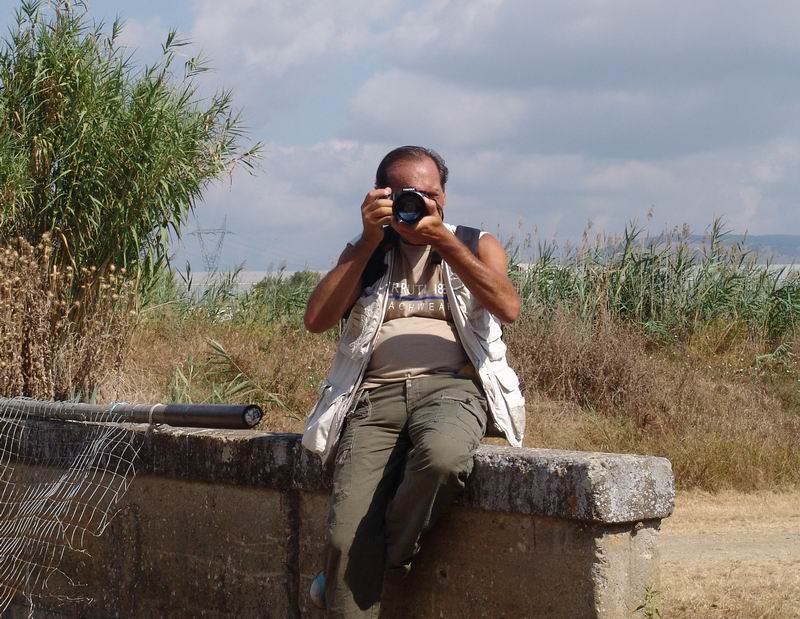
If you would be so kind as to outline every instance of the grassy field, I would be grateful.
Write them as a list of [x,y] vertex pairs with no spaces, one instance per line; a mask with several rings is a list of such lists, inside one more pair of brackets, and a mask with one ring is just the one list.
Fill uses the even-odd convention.
[[797,508],[800,498],[797,492],[760,492],[745,494],[727,491],[713,494],[700,491],[687,491],[678,495],[674,514],[663,523],[660,540],[661,580],[655,602],[663,618],[681,618],[781,619],[800,616],[800,513]]
[[[680,488],[755,490],[791,487],[800,483],[800,347],[796,327],[800,313],[800,279],[757,264],[756,257],[724,242],[724,236],[716,226],[702,249],[672,238],[647,239],[631,229],[621,239],[602,239],[567,252],[544,246],[528,269],[511,272],[525,304],[522,319],[504,329],[510,357],[521,378],[528,403],[526,446],[655,454],[671,459]],[[262,425],[266,430],[299,431],[335,350],[337,332],[313,335],[302,328],[302,311],[318,276],[309,272],[268,278],[244,295],[234,294],[235,273],[223,274],[201,293],[166,276],[150,290],[125,368],[105,381],[103,398],[133,401],[256,401],[267,413]]]

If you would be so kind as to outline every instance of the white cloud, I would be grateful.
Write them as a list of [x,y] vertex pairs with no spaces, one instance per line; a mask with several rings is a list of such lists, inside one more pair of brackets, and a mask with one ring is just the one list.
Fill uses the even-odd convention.
[[[796,79],[796,60],[800,47],[794,26],[800,19],[800,4],[789,0],[666,3],[649,0],[579,0],[575,2],[509,0],[493,1],[465,3],[441,1],[410,12],[389,36],[395,44],[386,47],[386,61],[397,68],[447,84],[453,93],[502,94],[525,101],[527,113],[518,117],[510,139],[490,144],[495,148],[593,154],[620,157],[668,156],[760,143],[800,129],[800,83]],[[422,22],[421,35],[410,35],[414,21]]]
[[387,139],[402,142],[412,135],[412,140],[455,145],[479,144],[510,136],[527,115],[525,98],[511,93],[478,91],[461,88],[421,75],[404,71],[390,71],[372,76],[355,94],[352,100],[353,122],[352,132],[357,135],[380,135]]
[[[387,147],[335,140],[322,142],[305,147],[269,145],[263,171],[257,177],[237,172],[231,184],[220,184],[212,186],[197,213],[196,228],[218,228],[224,216],[233,235],[227,240],[222,256],[223,265],[230,266],[244,262],[252,269],[261,269],[287,261],[291,268],[324,268],[331,265],[347,241],[360,231],[360,206],[365,195],[373,187],[375,168]],[[200,258],[197,244],[186,238],[187,251],[196,259]]]
[[123,46],[134,49],[139,50],[139,54],[149,55],[160,50],[160,46],[166,41],[169,30],[159,15],[145,20],[131,19],[123,19],[124,26],[120,35],[119,43]]
[[767,148],[756,156],[753,165],[752,175],[755,182],[762,184],[776,184],[786,181],[795,183],[800,176],[800,140],[780,140]]
[[231,57],[251,68],[256,68],[267,78],[285,77],[290,71],[343,54],[347,54],[375,44],[374,24],[397,3],[393,0],[344,0],[333,3],[322,0],[313,0],[301,3],[247,0],[231,0],[221,3],[216,0],[201,0],[196,4],[193,37],[207,49]]
[[616,233],[632,218],[644,223],[648,211],[655,208],[652,229],[686,224],[701,231],[718,215],[753,233],[800,232],[797,179],[800,175],[800,89],[795,66],[800,47],[795,25],[800,22],[800,4],[787,0],[664,3],[653,0],[592,0],[527,2],[523,0],[435,0],[407,2],[396,0],[286,3],[270,0],[196,1],[193,36],[208,53],[251,114],[245,118],[270,118],[283,135],[258,179],[237,182],[231,192],[214,194],[210,201],[238,211],[234,219],[247,230],[262,230],[272,254],[324,268],[358,227],[357,208],[372,183],[375,165],[391,146],[417,142],[439,149],[451,165],[447,219],[509,233],[536,228],[541,236],[577,237],[590,219],[597,230]]
[[757,188],[750,186],[743,186],[738,190],[739,203],[739,207],[729,218],[729,224],[741,231],[746,231],[753,230],[754,224],[757,229],[760,217],[760,211],[762,200],[762,194]]
[[[728,149],[667,159],[610,161],[603,158],[521,153],[453,147],[442,151],[451,170],[446,217],[449,222],[484,227],[503,238],[524,236],[535,231],[539,239],[577,239],[591,220],[594,233],[616,234],[633,219],[648,226],[655,233],[687,223],[695,231],[702,231],[718,216],[723,216],[731,228],[756,234],[800,229],[800,215],[794,207],[794,186],[780,183],[763,184],[758,181],[758,162],[783,157],[799,144],[768,143],[753,149]],[[200,215],[201,225],[215,228],[227,212],[229,227],[236,232],[227,242],[223,257],[228,265],[246,261],[252,269],[288,261],[290,268],[327,268],[334,262],[345,242],[360,231],[359,205],[372,185],[377,164],[391,145],[333,140],[302,147],[272,146],[264,175],[253,178],[239,176],[231,188],[219,187],[212,191]],[[650,209],[655,212],[652,221],[647,220]]]
[[616,163],[602,167],[599,171],[591,174],[584,179],[584,186],[590,190],[613,191],[627,191],[635,189],[665,190],[669,188],[674,179],[669,171],[656,164],[638,161],[627,161],[620,163]]
[[[392,60],[401,65],[417,66],[424,61],[452,76],[454,71],[464,78],[480,83],[493,82],[525,83],[532,79],[557,84],[575,83],[586,84],[598,79],[606,85],[676,80],[685,83],[711,76],[718,80],[732,73],[751,72],[766,62],[774,67],[780,63],[780,55],[795,53],[800,49],[794,26],[800,18],[800,5],[790,0],[772,0],[756,3],[746,1],[665,3],[654,0],[578,0],[574,2],[507,0],[503,2],[474,2],[467,5],[482,8],[482,19],[469,19],[463,2],[439,2],[419,15],[439,26],[435,35],[409,39],[409,45],[398,49]],[[784,58],[787,68],[793,64]]]

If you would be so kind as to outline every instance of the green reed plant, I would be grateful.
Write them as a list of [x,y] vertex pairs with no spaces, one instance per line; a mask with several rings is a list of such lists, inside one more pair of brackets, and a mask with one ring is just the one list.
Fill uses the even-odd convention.
[[225,90],[203,100],[198,94],[196,76],[208,68],[196,57],[180,63],[178,58],[188,43],[171,32],[163,46],[161,56],[152,66],[138,66],[129,52],[119,45],[122,22],[116,21],[109,29],[89,19],[84,3],[74,0],[23,0],[16,13],[16,24],[0,47],[0,237],[22,237],[35,244],[44,232],[52,233],[56,262],[76,268],[94,266],[102,273],[111,264],[142,267],[146,277],[166,261],[170,234],[178,234],[208,185],[240,165],[252,169],[261,145],[244,148],[242,122],[232,107],[231,93]]
[[547,315],[557,308],[567,309],[591,323],[602,313],[640,326],[655,338],[682,339],[716,323],[726,323],[731,330],[741,327],[753,338],[769,341],[791,336],[800,321],[800,275],[758,262],[758,256],[740,244],[726,242],[727,233],[720,221],[715,221],[702,244],[691,243],[688,232],[648,237],[642,228],[629,224],[620,239],[598,238],[564,254],[553,244],[541,245],[535,261],[526,268],[512,273],[526,309],[534,314]]
[[287,274],[283,269],[268,275],[247,290],[242,291],[240,286],[241,266],[231,270],[212,273],[201,285],[194,281],[189,267],[182,273],[165,270],[159,272],[149,293],[144,298],[144,311],[147,316],[159,316],[166,312],[184,319],[197,319],[214,323],[231,322],[243,325],[253,324],[270,325],[275,324],[301,326],[307,300],[321,276],[315,271],[303,271]]
[[248,322],[277,323],[290,323],[294,325],[301,325],[307,301],[320,279],[320,275],[312,271],[298,271],[288,276],[282,269],[276,274],[268,276],[258,283],[242,298],[240,319]]

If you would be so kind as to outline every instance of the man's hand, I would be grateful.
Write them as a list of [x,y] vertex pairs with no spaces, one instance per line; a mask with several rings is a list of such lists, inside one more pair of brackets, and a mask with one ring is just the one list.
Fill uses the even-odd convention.
[[388,197],[391,193],[391,188],[383,188],[369,191],[362,204],[361,210],[363,230],[361,238],[352,245],[348,245],[341,254],[336,266],[324,276],[310,296],[304,317],[304,322],[307,329],[313,332],[322,332],[335,325],[358,298],[361,292],[361,280],[364,269],[372,254],[384,238],[383,226],[389,224],[392,218],[392,202]]
[[420,245],[431,245],[448,263],[477,299],[481,305],[505,323],[513,322],[519,315],[521,307],[520,299],[507,275],[507,257],[502,246],[496,238],[488,234],[482,236],[478,245],[478,256],[474,255],[444,224],[437,203],[433,200],[425,198],[428,213],[413,226],[392,220],[391,225],[405,242]]
[[370,191],[366,196],[362,204],[361,211],[363,231],[362,234],[362,239],[365,243],[374,248],[378,246],[383,239],[383,226],[391,223],[392,219],[392,200],[387,196],[391,195],[391,188],[381,188]]
[[424,199],[427,210],[427,214],[420,219],[416,224],[410,225],[396,220],[392,217],[390,220],[390,224],[398,233],[403,240],[408,243],[418,245],[431,245],[435,247],[436,245],[448,231],[444,225],[440,212],[439,205],[432,199],[425,197]]

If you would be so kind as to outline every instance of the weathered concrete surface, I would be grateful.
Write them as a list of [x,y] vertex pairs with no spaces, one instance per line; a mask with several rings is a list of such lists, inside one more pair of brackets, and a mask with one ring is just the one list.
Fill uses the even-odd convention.
[[[90,555],[67,553],[61,569],[81,586],[72,589],[58,573],[50,579],[49,588],[52,593],[73,597],[91,598],[94,602],[41,600],[35,602],[35,617],[226,617],[293,616],[290,601],[297,597],[296,574],[286,568],[297,560],[290,541],[294,533],[290,501],[284,494],[271,490],[202,483],[140,475],[132,484],[120,510],[102,536],[88,539],[87,548]],[[20,600],[11,616],[27,617],[27,604]]]
[[[620,618],[629,617],[642,600],[646,585],[658,587],[659,578],[655,544],[659,526],[654,520],[636,527],[625,525],[609,526],[458,507],[451,511],[428,536],[409,576],[401,581],[389,579],[385,582],[381,618],[435,619],[440,617],[487,618]],[[304,527],[301,537],[301,588],[306,590],[322,564],[325,518],[315,518]],[[317,495],[303,500],[316,508],[308,510],[324,514],[327,497]],[[323,613],[313,608],[306,597],[301,599],[301,615],[322,619]]]
[[[309,603],[307,592],[312,576],[321,568],[326,526],[328,478],[316,459],[302,449],[296,435],[235,431],[211,431],[133,426],[131,431],[141,454],[137,475],[114,522],[101,538],[90,541],[91,557],[69,556],[63,568],[88,586],[79,593],[95,599],[94,605],[40,603],[37,616],[133,617],[322,617]],[[660,458],[488,447],[481,448],[465,497],[426,539],[411,576],[403,582],[387,582],[382,617],[626,617],[641,602],[646,585],[658,586],[656,539],[660,520],[671,512],[674,493],[669,462]],[[38,436],[31,449],[51,454],[61,441],[80,434],[82,424],[42,423],[30,427]],[[20,617],[25,607],[21,603],[13,613]]]
[[[490,446],[482,446],[476,457],[474,469],[461,505],[479,509],[610,524],[665,518],[670,514],[674,503],[673,477],[669,460],[659,457]],[[199,430],[164,426],[154,431],[143,425],[131,424],[130,428],[140,447],[139,472],[156,476],[285,490],[291,488],[305,492],[327,491],[331,482],[316,457],[302,448],[299,435],[238,430]],[[41,439],[31,443],[42,447],[41,453],[32,455],[47,456],[60,445],[80,434],[82,423],[32,423],[32,432],[41,433]]]
[[671,465],[667,459],[645,456],[483,446],[477,457],[465,504],[484,509],[608,524],[663,518],[671,513],[674,503],[674,489]]

